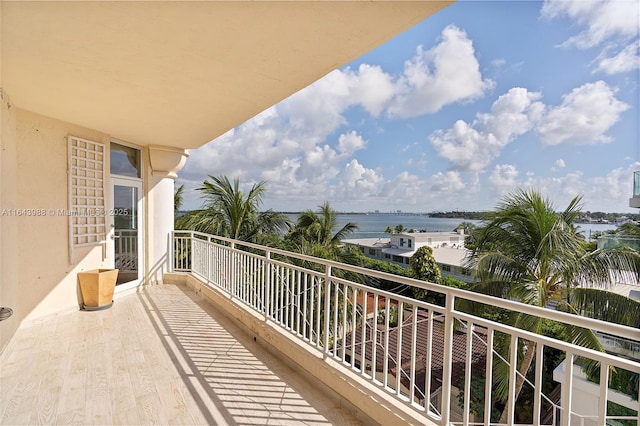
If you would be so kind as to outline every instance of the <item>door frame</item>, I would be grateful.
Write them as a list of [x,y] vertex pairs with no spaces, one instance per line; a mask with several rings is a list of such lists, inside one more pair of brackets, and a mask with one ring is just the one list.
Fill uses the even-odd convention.
[[137,249],[138,257],[137,261],[138,277],[134,280],[117,285],[115,289],[115,293],[122,292],[139,286],[144,282],[145,253],[144,246],[144,208],[143,185],[143,179],[126,177],[117,175],[111,175],[110,180],[110,204],[111,208],[108,212],[110,219],[109,240],[111,245],[109,252],[113,257],[114,268],[115,266],[115,251],[116,247],[115,240],[115,215],[116,215],[114,199],[115,193],[114,186],[123,186],[132,187],[137,189],[137,225],[138,229],[137,240]]

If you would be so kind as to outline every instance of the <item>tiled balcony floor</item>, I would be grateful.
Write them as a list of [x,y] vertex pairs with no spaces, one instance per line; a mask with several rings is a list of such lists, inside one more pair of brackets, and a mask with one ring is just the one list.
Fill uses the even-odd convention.
[[160,285],[146,288],[139,293],[117,298],[111,309],[91,312],[79,311],[21,329],[0,357],[0,420],[2,424],[240,424],[359,424],[358,420],[263,348],[205,301],[183,286]]

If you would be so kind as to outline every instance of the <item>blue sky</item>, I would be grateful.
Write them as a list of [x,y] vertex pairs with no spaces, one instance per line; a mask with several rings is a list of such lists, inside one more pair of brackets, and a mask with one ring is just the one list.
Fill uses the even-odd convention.
[[639,38],[640,4],[637,0],[602,1],[538,1],[459,1],[383,45],[339,69],[199,149],[193,150],[176,183],[185,186],[185,209],[199,208],[202,203],[195,188],[209,175],[237,177],[247,186],[265,180],[268,188],[263,207],[286,212],[314,208],[328,200],[336,211],[410,211],[487,210],[493,208],[502,196],[518,188],[536,188],[562,209],[575,195],[583,195],[584,211],[635,212],[628,207],[634,170],[640,170],[640,77]]

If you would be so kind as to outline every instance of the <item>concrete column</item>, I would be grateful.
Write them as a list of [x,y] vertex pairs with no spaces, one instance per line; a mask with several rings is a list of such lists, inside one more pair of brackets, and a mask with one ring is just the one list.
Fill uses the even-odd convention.
[[145,202],[146,217],[145,266],[145,283],[155,283],[162,281],[163,275],[170,267],[169,262],[170,234],[174,227],[174,181],[177,176],[177,172],[182,169],[188,156],[187,150],[180,148],[150,145],[148,150],[149,165],[145,189],[146,193]]

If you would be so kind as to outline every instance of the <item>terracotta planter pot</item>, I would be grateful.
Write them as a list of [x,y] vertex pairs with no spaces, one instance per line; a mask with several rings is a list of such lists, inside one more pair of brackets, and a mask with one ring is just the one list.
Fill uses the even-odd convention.
[[119,270],[117,269],[97,269],[77,273],[83,300],[83,309],[88,310],[96,310],[109,308],[113,303],[113,296]]

